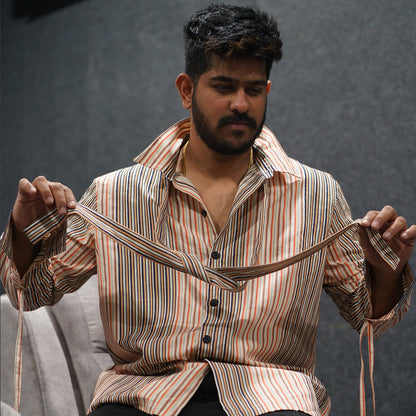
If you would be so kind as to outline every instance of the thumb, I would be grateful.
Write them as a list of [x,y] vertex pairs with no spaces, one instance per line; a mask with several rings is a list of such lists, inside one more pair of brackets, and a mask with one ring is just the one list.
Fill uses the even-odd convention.
[[358,233],[360,244],[363,250],[365,250],[371,245],[370,240],[368,236],[367,230],[365,226],[360,225],[358,229]]
[[36,194],[37,190],[33,184],[27,179],[26,178],[22,178],[19,182],[18,187],[18,193],[22,195],[32,195]]

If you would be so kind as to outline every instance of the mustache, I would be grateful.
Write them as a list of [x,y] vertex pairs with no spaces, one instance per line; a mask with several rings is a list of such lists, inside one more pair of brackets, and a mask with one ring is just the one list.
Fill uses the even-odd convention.
[[258,128],[257,127],[257,124],[255,120],[247,115],[248,114],[233,114],[235,115],[226,116],[222,117],[218,122],[218,127],[221,127],[227,125],[227,124],[240,123],[242,122],[246,124],[250,127],[254,129]]

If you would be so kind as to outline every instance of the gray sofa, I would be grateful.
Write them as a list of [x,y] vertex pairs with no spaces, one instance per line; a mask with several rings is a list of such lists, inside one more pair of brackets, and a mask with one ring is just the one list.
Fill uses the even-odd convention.
[[[25,313],[22,345],[23,361],[22,390],[20,412],[22,416],[82,416],[86,414],[99,373],[113,364],[106,347],[99,311],[97,280],[95,275],[75,293],[65,295],[54,307],[44,307],[37,310]],[[17,331],[18,313],[11,305],[6,295],[1,295],[1,412],[3,416],[15,414],[12,409],[14,397],[14,354]]]

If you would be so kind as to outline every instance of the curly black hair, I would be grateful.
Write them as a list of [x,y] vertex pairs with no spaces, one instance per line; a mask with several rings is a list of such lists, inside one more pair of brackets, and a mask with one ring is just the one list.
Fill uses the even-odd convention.
[[282,43],[276,21],[265,13],[252,8],[221,4],[213,4],[195,13],[184,26],[185,56],[185,72],[195,80],[210,68],[212,55],[216,55],[223,59],[246,56],[257,57],[265,60],[267,77],[269,77],[272,65],[274,60],[279,61],[282,56]]

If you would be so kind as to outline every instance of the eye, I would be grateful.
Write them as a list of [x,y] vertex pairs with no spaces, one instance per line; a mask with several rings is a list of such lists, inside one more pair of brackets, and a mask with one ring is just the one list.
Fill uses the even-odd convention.
[[263,90],[262,88],[256,87],[251,87],[246,89],[246,93],[251,96],[257,96],[261,94]]
[[232,92],[233,89],[232,86],[231,86],[227,84],[214,84],[213,87],[216,91],[222,94],[226,94]]

